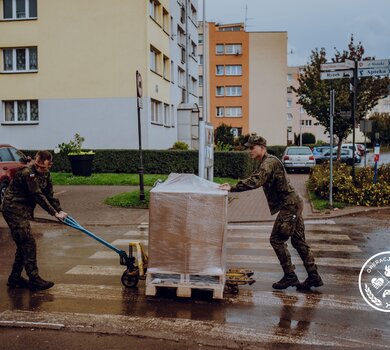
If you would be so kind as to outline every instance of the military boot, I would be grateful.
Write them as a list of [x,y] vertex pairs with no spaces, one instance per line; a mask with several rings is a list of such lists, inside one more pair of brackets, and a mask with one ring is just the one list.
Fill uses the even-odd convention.
[[50,281],[47,281],[43,279],[39,276],[35,276],[37,277],[30,278],[29,283],[29,289],[33,291],[44,290],[48,289],[54,286],[54,282]]
[[19,275],[15,275],[11,274],[8,279],[7,284],[8,287],[12,289],[17,288],[25,288],[29,287],[29,281],[23,277]]
[[297,276],[294,271],[290,273],[285,273],[282,279],[271,286],[275,289],[276,289],[280,290],[285,289],[291,286],[297,286],[299,283],[299,281]]
[[311,271],[313,272],[309,272],[308,275],[307,279],[303,282],[298,284],[297,287],[298,290],[310,290],[311,287],[319,287],[323,285],[323,282],[317,271]]

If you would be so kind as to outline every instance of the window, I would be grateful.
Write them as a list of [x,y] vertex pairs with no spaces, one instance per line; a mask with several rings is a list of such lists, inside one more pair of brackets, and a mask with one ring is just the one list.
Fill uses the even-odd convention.
[[165,8],[163,8],[163,30],[167,33],[169,34],[170,25],[170,21],[169,20],[170,18],[169,14]]
[[184,88],[186,83],[185,72],[182,68],[178,67],[178,86]]
[[180,13],[180,22],[183,24],[185,24],[186,18],[186,14],[184,4],[181,6]]
[[163,57],[163,77],[168,80],[169,80],[170,76],[170,67],[169,65],[170,61],[168,57],[164,56]]
[[226,107],[225,109],[225,113],[226,117],[241,117],[242,115],[242,107]]
[[160,54],[155,48],[151,46],[150,49],[150,68],[153,72],[158,73],[159,69],[159,58]]
[[150,17],[154,19],[157,23],[158,19],[158,8],[159,4],[154,0],[150,0],[149,3],[149,13]]
[[199,85],[199,86],[203,86],[203,75],[199,75],[199,81],[198,79]]
[[175,111],[174,106],[172,103],[170,110],[172,112],[171,115],[171,127],[174,128],[175,126]]
[[301,106],[300,109],[300,113],[302,114],[306,113],[305,109]]
[[161,123],[160,119],[161,111],[161,102],[157,101],[158,100],[151,99],[151,122],[154,123]]
[[197,11],[193,4],[191,4],[191,18],[194,23],[197,23]]
[[292,101],[293,100],[289,99],[287,101],[287,108],[292,108]]
[[204,37],[203,34],[198,34],[198,44],[203,44]]
[[195,43],[196,42],[191,41],[191,54],[194,56],[198,55],[197,54],[197,47]]
[[312,120],[306,120],[302,119],[301,121],[301,125],[304,126],[312,126]]
[[225,68],[225,74],[233,76],[242,75],[242,66],[240,65],[226,65]]
[[238,137],[242,135],[242,128],[232,128],[231,130],[231,134],[232,133],[234,137]]
[[19,123],[23,124],[24,123],[29,124],[34,123],[38,123],[39,119],[38,110],[38,100],[19,100],[17,101],[3,101],[4,119],[4,123]]
[[287,74],[287,81],[290,82],[292,81],[292,74]]
[[216,107],[216,116],[219,117],[223,117],[224,115],[224,107]]
[[219,31],[240,31],[242,27],[240,26],[232,26],[230,27],[221,27],[220,26]]
[[289,121],[293,120],[293,116],[292,113],[287,113],[287,121]]
[[184,64],[186,61],[186,52],[185,47],[181,47],[181,62]]
[[171,126],[170,119],[170,108],[169,104],[164,104],[164,126],[169,126],[167,127]]
[[217,86],[216,89],[216,96],[224,96],[224,87],[222,86]]
[[240,86],[226,86],[226,96],[242,96],[242,87]]
[[237,55],[242,54],[242,45],[240,44],[226,44],[225,47],[225,53],[228,54],[235,54]]
[[221,76],[224,75],[224,66],[222,65],[217,65],[216,68],[216,74],[217,76]]
[[27,72],[32,71],[34,72],[38,70],[38,66],[37,47],[32,47],[30,48],[13,48],[3,49],[3,58],[4,66],[3,68],[4,72]]
[[170,70],[171,76],[171,82],[174,83],[174,64],[172,59],[171,62]]
[[202,107],[203,107],[203,98],[201,95],[199,98],[199,106]]
[[204,56],[202,55],[197,56],[199,57],[199,64],[202,65],[204,64]]
[[287,89],[287,93],[292,93],[293,91],[293,87],[292,86],[288,86]]
[[37,0],[3,0],[3,19],[28,19],[37,18]]
[[198,94],[197,93],[197,82],[196,78],[195,78],[191,76],[190,80],[189,89],[189,93],[193,94],[194,95]]
[[224,45],[222,44],[217,44],[216,47],[216,54],[219,55],[224,54]]
[[180,28],[182,27],[178,25],[177,28],[177,37],[178,43],[180,46],[185,47],[186,41],[184,29]]

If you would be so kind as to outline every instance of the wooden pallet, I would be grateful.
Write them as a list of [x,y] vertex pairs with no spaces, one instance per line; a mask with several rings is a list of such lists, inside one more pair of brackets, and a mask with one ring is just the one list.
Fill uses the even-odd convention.
[[190,298],[193,289],[208,290],[212,290],[214,299],[223,299],[223,294],[225,282],[225,275],[203,275],[181,274],[148,273],[146,280],[146,289],[145,294],[148,296],[155,296],[158,288],[176,288],[176,295],[179,297],[183,297]]

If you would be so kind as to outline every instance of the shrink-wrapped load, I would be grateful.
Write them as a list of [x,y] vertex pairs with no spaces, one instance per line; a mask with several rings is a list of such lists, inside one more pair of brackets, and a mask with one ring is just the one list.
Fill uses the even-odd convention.
[[227,192],[218,189],[218,185],[192,174],[171,174],[166,181],[151,190],[150,199],[149,219],[148,274],[179,274],[209,276],[225,276],[225,251],[227,204]]

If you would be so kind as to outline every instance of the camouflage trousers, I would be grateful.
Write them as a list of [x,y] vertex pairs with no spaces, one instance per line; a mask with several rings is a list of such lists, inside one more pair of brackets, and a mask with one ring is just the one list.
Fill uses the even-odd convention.
[[22,212],[17,213],[8,211],[3,211],[3,216],[11,231],[11,235],[16,245],[16,250],[14,263],[12,269],[11,275],[16,276],[20,276],[24,268],[29,278],[38,276],[38,271],[36,255],[36,243],[34,238],[31,233],[31,229],[29,219],[31,217],[30,212],[26,213]]
[[303,217],[302,218],[303,202],[299,197],[296,202],[283,206],[278,215],[275,221],[270,238],[270,242],[278,258],[283,269],[284,273],[290,273],[294,271],[295,267],[291,261],[291,256],[288,250],[286,242],[291,238],[291,244],[297,251],[304,264],[307,272],[312,272],[318,270],[315,264],[314,257],[309,246],[305,240],[305,229]]

